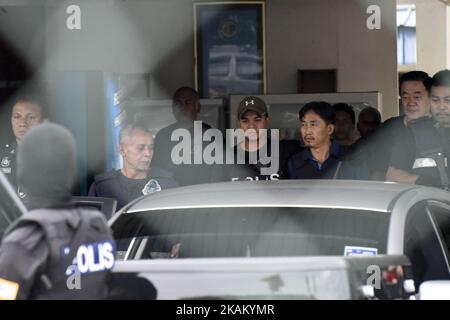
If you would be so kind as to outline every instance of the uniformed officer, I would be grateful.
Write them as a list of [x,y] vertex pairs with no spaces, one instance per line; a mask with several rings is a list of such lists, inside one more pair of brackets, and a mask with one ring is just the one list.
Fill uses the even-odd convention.
[[17,171],[18,181],[27,193],[29,212],[10,227],[6,232],[0,248],[0,299],[101,299],[106,297],[107,292],[106,281],[108,273],[114,263],[114,244],[110,230],[102,214],[94,209],[79,209],[72,203],[70,191],[76,176],[76,151],[74,138],[64,127],[50,123],[43,123],[31,129],[21,140],[18,148]]
[[140,124],[129,124],[120,132],[120,151],[123,161],[123,169],[110,171],[96,176],[94,181],[89,190],[89,196],[107,197],[117,199],[117,208],[121,208],[133,200],[141,196],[162,190],[167,188],[176,187],[177,185],[170,172],[155,167],[150,169],[150,165],[153,154],[153,137],[146,127]]
[[[42,122],[44,118],[44,114],[40,102],[33,98],[27,97],[18,98],[13,105],[11,116],[11,125],[15,140],[9,141],[0,146],[0,166],[1,170],[8,178],[11,183],[17,188],[16,177],[16,154],[17,144],[28,130],[34,126]],[[19,196],[23,197],[23,193],[19,191]]]
[[387,177],[390,180],[398,182],[441,187],[448,190],[449,186],[450,168],[448,162],[448,158],[450,155],[450,70],[442,70],[433,76],[431,84],[431,98],[430,102],[431,108],[432,118],[424,118],[412,123],[409,127],[411,131],[402,141],[398,140],[395,144]]

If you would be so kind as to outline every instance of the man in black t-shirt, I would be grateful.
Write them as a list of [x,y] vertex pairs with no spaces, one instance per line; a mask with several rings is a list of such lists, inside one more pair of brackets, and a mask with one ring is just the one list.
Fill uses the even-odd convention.
[[[176,122],[159,130],[155,138],[153,165],[166,171],[171,173],[180,186],[184,186],[196,184],[207,183],[211,182],[211,175],[213,166],[202,163],[198,164],[193,160],[197,157],[202,157],[202,151],[207,144],[201,138],[206,131],[212,127],[202,121],[200,125],[196,125],[201,108],[200,97],[197,91],[190,87],[181,87],[175,91],[172,101],[172,111],[175,118]],[[179,138],[176,133],[185,131],[190,137],[189,142],[190,146],[187,151],[187,157],[190,163],[178,163],[172,158],[172,153],[181,142],[172,140],[172,136]],[[195,140],[195,136],[200,137],[200,141]]]
[[443,70],[434,75],[431,84],[431,111],[433,118],[425,118],[419,119],[409,125],[409,134],[404,136],[403,139],[397,139],[394,146],[387,177],[391,180],[396,182],[416,184],[441,187],[448,189],[449,185],[450,168],[448,162],[448,158],[450,155],[450,70]]
[[288,158],[300,148],[299,142],[295,141],[284,141],[280,142],[275,130],[272,131],[268,130],[269,122],[269,118],[267,106],[263,100],[254,96],[250,96],[245,98],[240,102],[237,113],[237,118],[239,130],[242,135],[233,148],[229,146],[225,153],[226,164],[216,167],[215,174],[221,176],[215,180],[226,181],[245,181],[268,180],[278,180],[286,177],[287,173],[286,167]]
[[406,73],[401,76],[399,85],[401,101],[401,105],[404,115],[393,117],[385,121],[371,139],[375,144],[379,144],[378,151],[382,158],[383,167],[385,167],[384,172],[386,180],[392,180],[392,169],[389,169],[388,165],[394,151],[394,140],[406,140],[405,135],[408,135],[408,131],[407,126],[411,123],[423,117],[430,117],[430,95],[431,79],[427,73],[423,71],[412,71]]

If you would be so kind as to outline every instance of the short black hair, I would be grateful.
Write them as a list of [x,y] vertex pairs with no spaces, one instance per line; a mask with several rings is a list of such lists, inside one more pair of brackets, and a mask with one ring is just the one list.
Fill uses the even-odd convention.
[[334,124],[335,122],[335,113],[333,108],[329,103],[321,101],[313,101],[315,102],[310,102],[304,105],[299,112],[299,119],[301,122],[305,115],[305,114],[311,111],[317,114],[321,118],[328,124]]
[[372,114],[377,122],[380,123],[382,122],[381,116],[380,112],[376,108],[369,106],[367,107],[365,107],[359,114],[358,118],[358,122],[360,122],[360,120],[364,115],[368,114]]
[[17,96],[12,100],[11,107],[11,112],[16,104],[21,103],[29,103],[38,106],[41,116],[42,120],[48,118],[48,114],[46,106],[46,101],[45,103],[44,98],[38,95],[34,94],[22,94]]
[[343,112],[347,113],[350,117],[353,124],[355,124],[355,113],[352,107],[349,105],[345,103],[337,103],[333,105],[333,107],[335,111],[335,113],[339,112]]
[[433,87],[442,86],[446,86],[450,87],[450,70],[445,69],[438,72],[433,76],[432,81],[431,83]]
[[178,98],[178,97],[180,94],[186,92],[191,93],[198,102],[200,100],[200,96],[199,94],[194,88],[186,86],[185,86],[178,88],[173,95],[172,100],[174,103]]
[[432,79],[431,78],[426,72],[422,71],[411,71],[404,74],[400,77],[399,84],[399,88],[401,91],[401,86],[404,82],[409,81],[415,81],[422,82],[428,93],[430,92]]

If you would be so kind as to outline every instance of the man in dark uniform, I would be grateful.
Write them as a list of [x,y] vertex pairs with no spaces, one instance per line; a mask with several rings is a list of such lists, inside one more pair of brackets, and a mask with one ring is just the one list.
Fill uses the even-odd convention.
[[[200,164],[195,164],[194,158],[201,155],[202,151],[207,144],[202,141],[196,141],[194,138],[196,134],[201,138],[206,130],[212,128],[207,124],[202,122],[197,127],[196,125],[201,108],[199,94],[195,89],[188,87],[181,87],[175,91],[172,101],[172,111],[175,118],[176,122],[160,130],[155,137],[155,154],[153,160],[153,165],[166,171],[172,173],[175,180],[179,185],[183,186],[210,182],[213,166],[202,163]],[[186,131],[191,138],[188,157],[191,161],[188,163],[178,163],[172,159],[172,152],[176,146],[181,142],[172,140],[171,138],[175,131]],[[196,132],[198,127],[198,134]]]
[[120,151],[123,161],[123,167],[119,170],[115,170],[102,174],[96,176],[94,181],[89,190],[89,196],[107,197],[116,199],[118,203],[116,207],[121,208],[138,197],[168,188],[176,187],[177,185],[170,172],[154,167],[150,169],[153,153],[153,137],[147,128],[140,124],[132,124],[125,127],[120,134]]
[[393,117],[385,121],[372,138],[372,141],[380,143],[382,147],[378,152],[385,155],[383,161],[385,168],[385,174],[386,180],[391,180],[392,170],[389,170],[389,164],[394,152],[394,145],[393,141],[407,139],[408,133],[409,132],[407,128],[409,124],[425,117],[431,117],[430,110],[430,95],[431,79],[427,73],[423,71],[412,71],[406,73],[401,76],[399,85],[400,91],[401,105],[404,115]]
[[352,107],[345,103],[337,103],[333,105],[336,117],[335,124],[335,129],[333,135],[335,141],[339,144],[343,146],[351,146],[355,141],[355,113]]
[[449,183],[450,171],[448,161],[450,154],[450,70],[443,70],[434,75],[431,82],[431,108],[432,118],[425,117],[414,122],[409,125],[409,134],[405,135],[403,139],[397,139],[395,143],[389,169],[387,178],[396,182],[426,185],[449,189]]
[[101,212],[94,209],[79,209],[71,201],[71,189],[76,177],[76,151],[74,138],[64,127],[50,123],[45,123],[32,128],[21,140],[18,148],[17,171],[18,181],[27,194],[27,206],[31,211],[23,216],[6,231],[0,250],[0,299],[102,299],[106,297],[107,291],[106,282],[107,276],[114,263],[114,245],[111,232]]
[[389,160],[384,151],[386,148],[386,141],[382,141],[378,136],[379,130],[378,130],[381,124],[381,115],[377,109],[369,106],[363,109],[359,114],[357,124],[357,128],[360,134],[360,138],[352,145],[348,151],[348,154],[351,154],[365,162],[369,171],[369,179],[372,180],[384,181]]
[[[11,121],[12,129],[14,136],[14,140],[6,142],[0,146],[0,166],[1,170],[13,185],[16,189],[18,187],[16,181],[16,154],[17,144],[28,130],[33,127],[42,122],[44,118],[43,110],[41,104],[36,100],[32,98],[27,98],[23,97],[16,100],[12,107]],[[18,195],[24,195],[20,191]]]

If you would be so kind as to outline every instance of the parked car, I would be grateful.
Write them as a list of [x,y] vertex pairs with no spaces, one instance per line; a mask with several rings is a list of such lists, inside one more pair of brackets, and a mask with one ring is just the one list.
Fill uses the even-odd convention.
[[[450,230],[450,193],[437,189],[418,186],[376,182],[311,180],[289,181],[233,182],[193,186],[167,190],[137,199],[117,213],[110,221],[117,242],[118,260],[114,269],[115,278],[125,277],[147,283],[154,298],[163,299],[231,298],[242,299],[359,299],[363,298],[402,299],[415,298],[420,285],[431,280],[450,280],[449,258]],[[143,284],[141,293],[134,291],[134,297],[148,293]]]
[[[167,190],[137,199],[117,213],[109,221],[117,241],[118,258],[110,281],[110,298],[152,299],[368,299],[449,298],[450,193],[433,188],[374,182],[316,181],[277,181],[241,182],[201,185]],[[27,211],[3,175],[0,172],[0,233]],[[106,205],[98,204],[99,199],[75,198],[79,205],[99,207],[107,217],[114,208],[114,203],[107,199]]]

